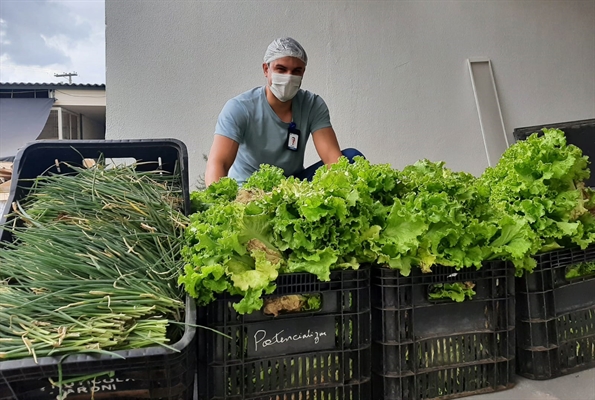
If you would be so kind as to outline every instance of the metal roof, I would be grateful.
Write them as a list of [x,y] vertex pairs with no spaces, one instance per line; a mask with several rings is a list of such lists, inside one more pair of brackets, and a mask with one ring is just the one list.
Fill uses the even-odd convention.
[[90,88],[105,89],[106,84],[85,84],[71,83],[73,84],[65,83],[24,83],[12,82],[14,83],[6,82],[0,82],[0,88],[10,89],[13,88],[23,88],[46,89],[69,88]]

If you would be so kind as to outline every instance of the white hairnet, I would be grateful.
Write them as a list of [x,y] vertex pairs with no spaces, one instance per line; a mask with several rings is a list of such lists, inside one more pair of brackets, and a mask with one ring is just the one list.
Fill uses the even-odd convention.
[[268,64],[273,61],[288,56],[297,58],[301,60],[307,65],[307,55],[305,51],[301,45],[294,39],[289,37],[275,39],[269,46],[266,51],[264,58],[264,62]]

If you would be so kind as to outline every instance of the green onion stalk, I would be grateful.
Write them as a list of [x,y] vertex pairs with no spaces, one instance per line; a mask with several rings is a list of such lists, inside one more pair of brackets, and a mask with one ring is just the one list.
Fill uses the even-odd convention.
[[36,177],[28,195],[21,201],[15,202],[7,224],[0,228],[11,231],[14,241],[2,243],[0,253],[0,360],[62,355],[84,352],[109,352],[157,345],[166,346],[180,335],[185,305],[183,289],[176,282],[183,263],[179,257],[187,219],[180,210],[183,199],[179,176],[161,171],[139,171],[133,166],[104,167],[100,164],[89,169],[72,166],[74,173]]

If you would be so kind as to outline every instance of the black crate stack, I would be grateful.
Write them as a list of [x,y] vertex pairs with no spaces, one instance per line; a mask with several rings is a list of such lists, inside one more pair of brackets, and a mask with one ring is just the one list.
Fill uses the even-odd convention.
[[[184,334],[177,342],[170,344],[169,348],[158,345],[139,349],[114,351],[110,354],[77,354],[64,358],[60,355],[40,358],[36,362],[31,358],[4,361],[0,361],[0,400],[52,400],[57,398],[60,390],[50,382],[59,382],[60,375],[64,381],[82,376],[97,376],[86,380],[63,384],[63,394],[69,399],[128,399],[136,398],[151,399],[193,400],[196,365],[196,303],[188,297],[186,306]],[[74,170],[66,164],[81,165],[84,159],[96,160],[100,158],[133,161],[138,161],[137,170],[161,170],[168,173],[179,173],[183,192],[184,210],[187,214],[190,208],[188,177],[188,156],[185,144],[177,139],[152,139],[148,140],[111,140],[37,141],[20,150],[15,159],[10,194],[4,211],[0,216],[0,225],[4,224],[12,203],[25,197],[30,192],[33,178],[48,174],[72,174]],[[13,240],[10,232],[0,228],[0,240],[5,241]]]
[[[595,263],[595,246],[585,250],[577,249],[564,249],[536,255],[537,266],[532,274],[527,274],[517,279],[516,291],[517,335],[517,374],[528,378],[541,380],[549,379],[595,367],[595,275],[570,280],[566,279],[566,269],[584,263]],[[568,143],[579,147],[585,156],[589,156],[591,176],[584,182],[587,187],[595,188],[595,119],[582,120],[523,127],[514,129],[513,136],[517,141],[526,139],[535,132],[541,135],[541,128],[555,128],[564,131]]]
[[199,329],[199,365],[198,369],[199,385],[199,396],[201,400],[245,400],[249,399],[290,400],[342,399],[361,400],[370,399],[370,296],[369,267],[358,270],[333,271],[329,282],[321,282],[313,274],[301,273],[280,275],[277,281],[277,288],[273,296],[298,295],[318,295],[321,300],[321,308],[317,311],[281,314],[276,317],[258,311],[244,315],[237,314],[232,305],[239,298],[223,295],[209,305],[199,308],[199,323],[230,336],[229,338],[205,329]]
[[518,360],[517,373],[531,379],[549,379],[595,367],[595,275],[585,276],[570,280],[566,279],[566,272],[568,268],[585,263],[595,263],[595,245],[585,250],[575,249],[566,249],[546,253],[536,256],[538,265],[532,274],[527,274],[517,280],[516,298],[517,308],[517,334]]
[[[414,269],[408,277],[401,276],[398,271],[380,267],[374,268],[372,274],[372,316],[373,320],[372,399],[398,400],[459,397],[511,388],[514,371],[515,343],[514,334],[514,270],[501,261],[485,264],[480,270],[469,269],[458,272],[449,267],[434,267],[432,273],[424,274],[418,269]],[[450,300],[430,301],[428,295],[433,285],[454,282],[473,282],[476,295],[471,299],[458,303]]]

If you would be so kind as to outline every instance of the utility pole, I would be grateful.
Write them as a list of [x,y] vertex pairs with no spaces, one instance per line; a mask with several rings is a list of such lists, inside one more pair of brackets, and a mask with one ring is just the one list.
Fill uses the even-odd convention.
[[69,79],[69,84],[72,84],[72,76],[77,76],[79,75],[75,72],[71,72],[73,73],[65,73],[59,74],[55,73],[54,76],[57,77],[68,77]]

